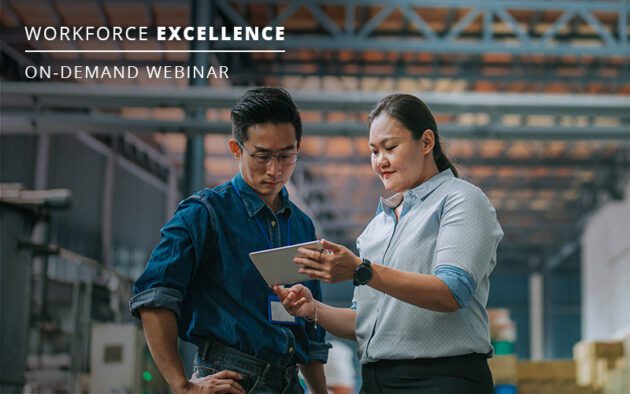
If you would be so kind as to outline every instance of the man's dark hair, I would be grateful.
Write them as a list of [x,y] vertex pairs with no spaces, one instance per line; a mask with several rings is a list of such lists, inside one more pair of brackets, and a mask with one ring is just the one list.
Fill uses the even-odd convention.
[[248,128],[257,124],[272,123],[276,124],[283,123],[290,123],[294,126],[297,143],[300,142],[302,134],[302,123],[298,110],[289,93],[285,90],[281,88],[267,87],[258,87],[247,91],[236,103],[231,111],[232,129],[232,135],[240,144],[248,140]]

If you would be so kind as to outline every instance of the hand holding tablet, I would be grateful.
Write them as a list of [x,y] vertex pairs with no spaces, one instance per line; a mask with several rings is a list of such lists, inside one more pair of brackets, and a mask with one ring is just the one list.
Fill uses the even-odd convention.
[[270,288],[276,285],[289,284],[312,280],[307,274],[298,273],[299,266],[293,260],[298,253],[298,249],[302,247],[319,251],[323,250],[321,242],[318,240],[304,243],[250,253],[249,255],[254,264]]

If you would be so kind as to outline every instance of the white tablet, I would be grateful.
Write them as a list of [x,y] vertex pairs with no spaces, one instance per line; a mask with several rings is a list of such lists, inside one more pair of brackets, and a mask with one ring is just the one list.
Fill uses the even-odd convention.
[[298,248],[303,247],[316,250],[322,250],[320,241],[317,240],[304,243],[250,253],[249,256],[258,270],[269,286],[289,284],[306,281],[312,279],[306,274],[302,274],[297,271],[301,267],[292,261],[297,254]]

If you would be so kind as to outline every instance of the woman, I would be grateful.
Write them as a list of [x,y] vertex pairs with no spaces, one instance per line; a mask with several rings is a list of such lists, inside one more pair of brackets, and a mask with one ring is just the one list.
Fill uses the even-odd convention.
[[485,308],[489,290],[489,276],[496,263],[496,250],[503,233],[497,221],[495,210],[479,188],[458,178],[457,172],[442,151],[436,122],[428,107],[419,99],[411,95],[395,94],[382,99],[369,115],[369,141],[372,167],[387,189],[397,193],[391,198],[381,200],[376,215],[356,241],[360,258],[343,246],[322,239],[326,253],[301,248],[295,260],[302,272],[329,283],[352,279],[356,287],[351,308],[335,308],[314,300],[307,288],[299,284],[287,289],[278,287],[274,289],[289,312],[324,328],[338,337],[357,340],[363,380],[362,393],[493,393],[493,383],[486,359],[492,354]]

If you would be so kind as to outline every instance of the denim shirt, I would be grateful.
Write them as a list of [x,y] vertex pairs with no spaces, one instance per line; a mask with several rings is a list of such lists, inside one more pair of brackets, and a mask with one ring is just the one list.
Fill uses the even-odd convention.
[[[162,308],[171,310],[177,315],[179,336],[184,340],[199,345],[211,337],[228,346],[274,364],[283,366],[315,360],[326,363],[329,345],[324,342],[325,331],[299,317],[296,325],[273,324],[268,321],[268,299],[273,293],[249,258],[250,252],[305,242],[316,239],[312,220],[289,200],[286,188],[281,191],[281,208],[274,214],[238,173],[231,181],[217,187],[200,191],[181,202],[172,218],[161,230],[161,240],[152,253],[145,270],[134,284],[132,297],[129,302],[132,315],[139,317],[138,308]],[[318,281],[308,281],[303,284],[310,289],[316,299],[321,300],[321,289]]]

